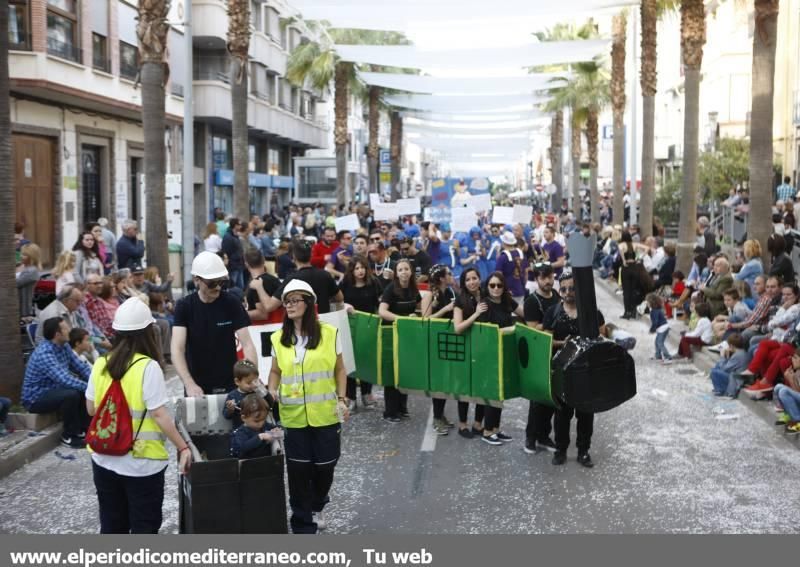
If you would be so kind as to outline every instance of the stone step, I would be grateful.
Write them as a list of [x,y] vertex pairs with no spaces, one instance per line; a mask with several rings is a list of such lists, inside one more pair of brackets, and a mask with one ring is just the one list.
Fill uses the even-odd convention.
[[28,463],[33,461],[59,445],[63,425],[59,422],[46,428],[39,432],[20,430],[16,431],[11,434],[0,439],[0,478],[4,477]]
[[26,413],[10,413],[6,421],[6,427],[10,429],[21,430],[42,431],[59,422],[59,418],[57,413],[40,414]]

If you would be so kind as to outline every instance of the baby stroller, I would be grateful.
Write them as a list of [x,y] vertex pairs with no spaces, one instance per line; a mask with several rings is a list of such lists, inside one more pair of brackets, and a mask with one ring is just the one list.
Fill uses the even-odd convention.
[[176,401],[176,426],[190,447],[194,461],[188,473],[179,477],[179,533],[214,533],[239,534],[243,533],[282,534],[288,533],[284,476],[284,458],[282,441],[273,442],[272,456],[240,460],[230,456],[229,441],[233,423],[222,415],[226,395],[209,395],[202,398],[181,398]]

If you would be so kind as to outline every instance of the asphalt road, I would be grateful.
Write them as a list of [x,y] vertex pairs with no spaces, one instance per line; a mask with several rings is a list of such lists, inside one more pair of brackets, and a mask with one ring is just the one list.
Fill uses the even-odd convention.
[[[343,451],[326,514],[330,533],[420,534],[451,533],[794,533],[800,525],[796,477],[800,462],[800,452],[773,428],[736,401],[721,402],[711,396],[709,378],[686,363],[663,367],[649,359],[654,351],[646,322],[622,322],[620,326],[635,334],[640,341],[633,353],[637,363],[638,395],[625,405],[597,416],[591,453],[597,466],[589,471],[577,464],[572,446],[566,466],[552,466],[549,453],[526,455],[523,450],[528,401],[516,400],[505,405],[502,429],[515,440],[498,448],[454,434],[436,438],[430,432],[431,402],[423,397],[410,398],[411,420],[396,424],[383,423],[380,411],[359,411],[344,428]],[[97,533],[99,525],[88,453],[59,448],[0,482],[0,533]],[[162,533],[177,532],[177,482],[173,463],[168,470]],[[598,302],[607,319],[615,319],[622,311],[617,299],[598,287]],[[448,402],[445,415],[456,421],[456,403]],[[173,380],[169,385],[175,394],[179,385]]]

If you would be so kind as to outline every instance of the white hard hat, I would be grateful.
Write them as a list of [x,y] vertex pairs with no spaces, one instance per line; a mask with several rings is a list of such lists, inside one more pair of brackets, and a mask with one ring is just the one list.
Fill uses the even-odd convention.
[[207,251],[203,251],[196,256],[192,262],[191,275],[210,280],[228,277],[228,272],[223,261],[217,254]]
[[292,279],[285,285],[281,297],[282,302],[288,294],[294,292],[303,292],[313,297],[316,302],[317,297],[311,286],[305,281],[297,279]]
[[136,297],[132,297],[123,302],[116,311],[112,325],[113,329],[119,331],[135,331],[144,329],[155,322],[155,321],[148,306],[141,300]]

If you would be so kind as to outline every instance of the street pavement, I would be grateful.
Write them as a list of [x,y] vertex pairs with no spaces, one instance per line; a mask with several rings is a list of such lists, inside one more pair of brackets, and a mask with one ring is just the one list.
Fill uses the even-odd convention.
[[[343,450],[326,515],[329,533],[424,534],[615,533],[794,533],[800,525],[796,478],[800,465],[800,453],[780,432],[737,401],[722,401],[711,396],[709,379],[686,362],[665,366],[648,359],[653,355],[653,336],[648,334],[649,318],[634,322],[619,321],[620,327],[633,333],[639,341],[633,353],[637,366],[638,396],[620,407],[596,416],[592,450],[595,469],[585,469],[576,462],[574,445],[565,466],[552,466],[550,453],[530,455],[523,452],[528,401],[518,399],[506,404],[501,428],[515,440],[499,448],[459,437],[455,431],[444,437],[432,436],[430,399],[410,397],[411,419],[398,424],[383,423],[380,411],[359,410],[343,429]],[[88,453],[59,448],[0,481],[0,533],[96,533],[99,527]],[[163,533],[177,532],[177,481],[173,459],[167,472]],[[598,285],[598,303],[607,320],[615,320],[622,310],[618,299]],[[445,413],[452,422],[457,419],[455,402],[449,401]],[[168,382],[172,394],[177,395],[180,385],[175,377]]]

